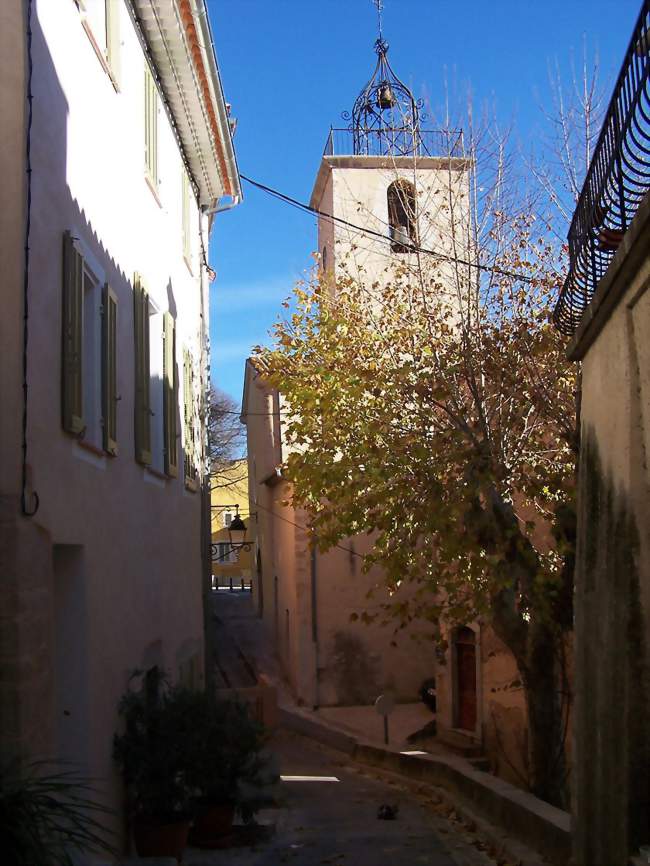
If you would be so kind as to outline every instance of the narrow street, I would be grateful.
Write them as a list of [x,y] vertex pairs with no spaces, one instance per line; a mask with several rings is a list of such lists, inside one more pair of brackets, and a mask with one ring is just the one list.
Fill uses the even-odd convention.
[[[280,731],[273,738],[272,747],[279,759],[282,777],[300,776],[303,780],[283,780],[279,785],[278,808],[262,815],[276,822],[276,832],[272,838],[253,847],[208,852],[193,849],[185,854],[184,866],[277,866],[284,863],[299,866],[395,866],[399,864],[420,864],[428,866],[487,866],[493,862],[465,843],[430,807],[424,799],[387,780],[374,778],[351,765],[345,757],[291,733]],[[399,807],[394,820],[378,820],[377,813],[382,805]],[[313,777],[331,777],[338,781],[317,781]]]

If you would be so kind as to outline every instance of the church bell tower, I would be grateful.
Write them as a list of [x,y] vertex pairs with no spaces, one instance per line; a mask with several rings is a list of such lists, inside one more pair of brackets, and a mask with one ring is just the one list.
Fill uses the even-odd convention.
[[397,264],[402,268],[421,267],[424,256],[429,264],[434,260],[429,251],[441,251],[441,263],[450,254],[454,226],[469,214],[468,161],[464,156],[462,134],[459,130],[436,130],[428,127],[422,101],[395,74],[388,59],[389,44],[383,38],[381,24],[381,3],[377,3],[379,14],[379,35],[374,46],[377,59],[372,75],[355,100],[351,111],[343,112],[344,127],[330,129],[310,201],[310,206],[320,212],[318,227],[319,250],[323,272],[335,278],[349,276],[369,284],[387,281]]

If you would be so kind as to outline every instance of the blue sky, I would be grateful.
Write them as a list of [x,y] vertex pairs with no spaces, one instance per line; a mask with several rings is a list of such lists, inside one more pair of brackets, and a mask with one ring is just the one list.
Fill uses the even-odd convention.
[[[350,106],[374,69],[373,43],[376,37],[376,10],[370,0],[207,0],[226,97],[238,122],[235,143],[240,172],[307,203],[330,125],[345,126],[339,115]],[[396,73],[434,108],[443,102],[445,75],[459,93],[471,87],[476,104],[491,103],[503,123],[514,121],[524,147],[535,141],[543,125],[540,105],[549,101],[549,65],[558,61],[569,86],[572,58],[580,63],[585,43],[589,54],[598,53],[602,80],[610,93],[640,8],[639,0],[467,0],[384,0],[384,35],[390,46],[389,58]],[[240,400],[244,363],[251,346],[264,341],[294,283],[309,265],[316,245],[316,220],[244,184],[245,201],[238,207],[217,217],[211,234],[210,261],[218,275],[211,292],[212,377],[214,384]]]

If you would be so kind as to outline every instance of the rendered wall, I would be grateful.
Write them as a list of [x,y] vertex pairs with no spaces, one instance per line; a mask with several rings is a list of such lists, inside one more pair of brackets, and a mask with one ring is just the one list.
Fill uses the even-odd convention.
[[[136,270],[145,277],[153,303],[176,316],[179,375],[181,383],[184,346],[201,358],[205,293],[199,260],[199,213],[192,204],[191,227],[194,249],[189,267],[182,256],[181,157],[162,103],[158,117],[160,181],[157,201],[144,178],[143,53],[124,4],[120,3],[122,55],[121,89],[117,92],[84,30],[76,3],[38,0],[33,21],[34,121],[32,140],[33,184],[30,283],[29,406],[29,475],[41,501],[38,513],[29,521],[18,513],[20,450],[15,421],[21,417],[20,370],[21,347],[22,229],[19,219],[2,239],[11,243],[3,292],[2,451],[0,546],[3,599],[1,634],[2,742],[43,756],[72,758],[101,783],[106,802],[118,808],[122,788],[111,758],[112,737],[117,725],[117,704],[133,668],[162,664],[176,680],[202,649],[200,495],[184,488],[182,447],[179,443],[179,478],[168,479],[134,461],[134,358],[132,277]],[[100,281],[108,281],[118,297],[118,456],[112,459],[63,432],[61,425],[61,308],[62,236],[71,229]],[[21,50],[26,41],[21,2],[2,3],[0,66],[3,116],[8,119],[12,134],[2,138],[3,175],[14,198],[13,215],[22,214],[24,169],[17,146],[24,132]],[[177,429],[182,431],[182,386]],[[4,343],[5,327],[13,342]]]
[[455,285],[455,273],[450,264],[430,254],[398,253],[392,252],[390,242],[376,235],[387,237],[389,233],[387,189],[395,180],[404,179],[414,185],[416,194],[417,246],[446,256],[467,259],[470,244],[469,195],[469,163],[466,159],[420,158],[415,164],[411,158],[354,157],[323,157],[312,196],[312,204],[327,214],[334,214],[339,221],[333,223],[325,217],[319,220],[319,252],[326,251],[327,269],[339,276],[349,276],[371,289],[373,282],[387,283],[399,267],[440,284],[435,292],[445,292]]
[[627,862],[627,855],[650,841],[650,730],[649,721],[650,563],[650,296],[650,203],[646,198],[596,294],[571,348],[573,360],[582,360],[581,454],[579,476],[577,565],[575,579],[576,683],[574,799],[574,855],[577,866],[604,866]]

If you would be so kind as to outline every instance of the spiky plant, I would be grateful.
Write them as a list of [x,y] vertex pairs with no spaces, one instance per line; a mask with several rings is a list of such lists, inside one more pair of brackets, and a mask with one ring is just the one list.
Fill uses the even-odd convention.
[[108,840],[111,834],[100,820],[113,812],[95,800],[91,780],[71,769],[60,769],[60,765],[47,761],[22,761],[17,759],[0,763],[0,845],[3,865],[12,866],[74,866],[73,852],[117,853]]

